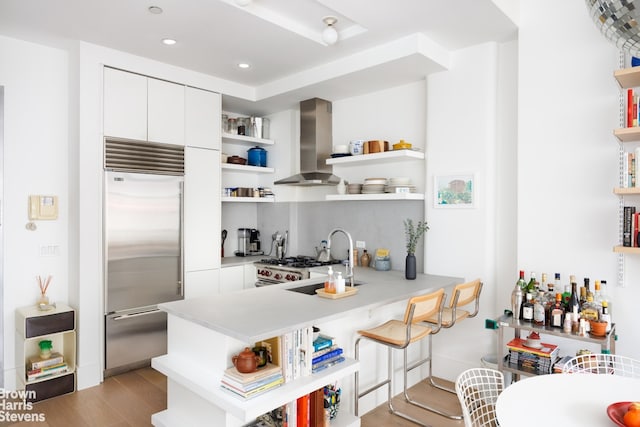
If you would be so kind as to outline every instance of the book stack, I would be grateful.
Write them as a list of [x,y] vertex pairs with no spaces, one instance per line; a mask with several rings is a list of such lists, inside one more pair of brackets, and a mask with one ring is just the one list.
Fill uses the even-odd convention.
[[249,373],[239,373],[235,367],[226,369],[222,378],[221,383],[222,388],[229,391],[242,398],[249,399],[264,393],[284,383],[284,379],[282,369],[276,365],[269,363],[264,367],[259,369],[255,372]]
[[564,367],[568,362],[570,360],[574,357],[572,356],[568,355],[560,358],[554,363],[553,368],[553,373],[562,373]]
[[524,339],[519,338],[515,338],[506,344],[509,350],[509,364],[514,368],[537,374],[548,374],[552,372],[552,368],[558,356],[559,349],[556,345],[544,343],[540,343],[542,347],[538,348],[526,347]]
[[27,365],[27,381],[33,381],[52,376],[68,372],[68,365],[64,362],[64,358],[61,353],[53,352],[49,357],[45,359],[38,356],[30,358]]
[[316,373],[336,364],[343,362],[346,359],[342,355],[344,350],[333,343],[333,338],[320,335],[313,343],[314,352],[312,354],[312,373]]

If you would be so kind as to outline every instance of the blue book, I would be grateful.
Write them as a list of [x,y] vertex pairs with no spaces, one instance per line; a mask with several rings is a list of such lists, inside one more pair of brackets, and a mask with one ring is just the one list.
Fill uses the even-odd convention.
[[313,367],[312,368],[312,373],[316,373],[332,366],[342,362],[345,361],[345,357],[344,357],[340,355],[330,359],[324,361]]
[[331,351],[320,356],[316,357],[312,359],[312,365],[316,364],[332,357],[337,356],[343,353],[343,349],[342,348],[338,348],[336,349]]
[[333,342],[332,338],[321,336],[319,336],[313,343],[314,351],[318,351],[331,346]]

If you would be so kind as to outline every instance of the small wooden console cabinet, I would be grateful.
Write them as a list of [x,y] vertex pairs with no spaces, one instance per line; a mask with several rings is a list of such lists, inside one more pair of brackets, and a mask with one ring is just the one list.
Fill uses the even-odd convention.
[[[35,305],[16,309],[16,323],[15,345],[17,369],[16,389],[27,390],[27,401],[36,402],[60,395],[70,393],[75,390],[76,345],[75,318],[75,310],[63,304],[58,304],[55,309],[47,311],[41,311]],[[39,342],[43,340],[51,340],[54,352],[61,353],[68,367],[66,372],[60,373],[34,380],[27,380],[27,365],[30,358],[38,356],[40,352]]]

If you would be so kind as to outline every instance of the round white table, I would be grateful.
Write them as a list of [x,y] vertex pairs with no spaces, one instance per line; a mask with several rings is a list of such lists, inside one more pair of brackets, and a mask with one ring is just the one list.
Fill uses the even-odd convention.
[[607,414],[607,407],[613,403],[623,401],[640,401],[640,379],[611,375],[583,374],[548,374],[525,378],[508,386],[498,397],[496,405],[496,415],[501,427],[523,427],[532,426],[539,427],[543,424],[558,426],[615,426]]

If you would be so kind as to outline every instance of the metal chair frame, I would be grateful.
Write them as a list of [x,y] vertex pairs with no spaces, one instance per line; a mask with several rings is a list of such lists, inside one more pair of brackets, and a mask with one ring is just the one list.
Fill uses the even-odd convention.
[[[452,317],[442,320],[441,327],[447,329],[453,327],[459,319],[457,313],[458,308],[468,305],[475,300],[474,311],[463,318],[473,318],[478,314],[480,297],[483,285],[479,278],[473,281],[460,284],[456,286],[448,307]],[[429,345],[428,356],[416,364],[421,365],[428,362],[428,366],[429,374],[428,379],[430,384],[434,387],[456,395],[456,390],[434,382],[432,366],[432,335],[440,331],[440,327],[436,331],[429,335]],[[405,392],[405,398],[407,402],[433,412],[450,419],[455,420],[459,420],[463,419],[463,414],[452,414],[417,401],[411,398],[407,392]],[[473,293],[473,297],[465,300],[459,303],[462,292],[461,288],[471,287],[471,285],[478,286],[477,291]],[[430,319],[425,322],[432,323],[432,319]]]
[[603,354],[585,354],[576,356],[569,360],[563,367],[563,373],[601,374],[608,374],[636,378],[640,378],[640,360],[633,359],[629,357],[613,354],[601,353]]
[[498,397],[504,388],[504,377],[501,371],[488,368],[472,368],[461,373],[457,378],[455,384],[455,388],[457,396],[462,408],[464,422],[466,427],[497,427],[498,423],[495,411],[495,405]]
[[[410,343],[418,341],[429,335],[438,331],[441,327],[442,313],[446,296],[443,288],[437,291],[429,294],[411,298],[408,302],[404,318],[402,322],[405,326],[405,333],[403,341],[395,343],[374,338],[370,336],[360,335],[355,342],[355,359],[359,361],[359,344],[362,339],[367,339],[379,344],[387,346],[387,378],[361,392],[359,390],[359,372],[355,371],[355,403],[354,407],[356,417],[359,412],[359,399],[383,386],[387,385],[387,404],[390,412],[393,414],[422,426],[428,427],[430,426],[413,417],[398,411],[394,408],[392,403],[393,377],[393,349],[403,349],[403,391],[406,396],[407,390],[407,373],[424,362],[408,365],[407,356],[407,349]],[[414,300],[426,297],[440,299],[436,303],[435,308],[428,313],[420,315],[418,319],[414,316],[417,304]],[[427,335],[417,337],[412,339],[412,327],[421,322],[424,318],[432,315],[436,315],[438,320],[436,326],[427,328],[422,333]],[[357,331],[361,334],[368,331]]]

